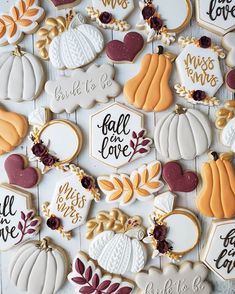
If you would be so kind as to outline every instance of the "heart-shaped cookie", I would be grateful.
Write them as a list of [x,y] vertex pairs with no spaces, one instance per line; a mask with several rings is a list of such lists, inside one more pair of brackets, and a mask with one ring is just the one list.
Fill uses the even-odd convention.
[[5,164],[4,164],[7,175],[9,179],[9,183],[15,185],[25,188],[31,188],[35,186],[39,182],[40,178],[40,171],[36,168],[31,167],[27,167],[27,161],[24,156],[17,154],[12,154],[5,160]]
[[198,184],[198,178],[197,174],[191,171],[183,171],[183,170],[180,164],[176,162],[169,162],[163,166],[163,169],[162,176],[165,181],[168,185],[171,191],[174,192],[190,192],[196,189],[196,188]]
[[123,42],[118,40],[113,40],[107,43],[106,48],[106,53],[109,59],[110,59],[115,63],[121,63],[123,62],[132,63],[143,48],[144,46],[144,40],[141,34],[140,34],[136,32],[130,32],[125,35]]

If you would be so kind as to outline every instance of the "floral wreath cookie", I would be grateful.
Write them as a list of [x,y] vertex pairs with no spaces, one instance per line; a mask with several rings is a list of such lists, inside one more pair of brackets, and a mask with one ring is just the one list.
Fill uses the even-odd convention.
[[25,34],[32,34],[37,31],[39,23],[44,19],[45,13],[43,8],[38,5],[39,0],[17,0],[15,5],[11,8],[9,14],[1,13],[0,16],[0,46],[11,44],[19,44],[24,37]]
[[174,206],[175,195],[170,192],[166,192],[156,197],[154,201],[154,209],[149,218],[151,225],[148,229],[148,237],[144,238],[144,243],[149,243],[153,246],[153,250],[152,259],[160,255],[166,256],[173,260],[177,260],[187,253],[193,250],[198,243],[200,238],[201,232],[201,228],[198,220],[194,214],[190,211],[182,208],[173,208]]
[[[161,0],[155,1],[149,0],[145,0],[138,3],[141,11],[140,19],[141,18],[140,22],[135,26],[141,30],[145,30],[147,37],[147,42],[150,42],[154,40],[162,40],[163,44],[169,45],[175,41],[176,37],[176,33],[180,32],[188,25],[192,15],[192,6],[190,0],[179,0],[175,1],[167,0]],[[177,17],[174,16],[177,14]]]
[[70,121],[58,119],[45,122],[47,109],[44,109],[44,111],[34,111],[30,115],[30,119],[34,121],[40,121],[40,125],[35,125],[32,132],[30,134],[30,139],[32,142],[30,161],[38,160],[43,174],[54,168],[63,169],[64,166],[74,160],[80,152],[82,145],[82,135],[79,127]]
[[39,231],[41,222],[41,218],[36,215],[36,211],[32,203],[32,194],[23,190],[7,184],[0,184],[0,197],[1,219],[0,251],[4,251],[9,249],[24,242],[29,239],[33,238]]
[[92,6],[87,7],[87,12],[89,17],[93,20],[97,22],[100,27],[107,29],[117,30],[124,31],[129,30],[130,26],[125,19],[129,16],[129,15],[134,9],[134,1],[132,0],[115,1],[103,0],[92,0]]
[[71,284],[75,287],[75,292],[78,293],[84,293],[84,294],[101,292],[103,294],[126,294],[133,293],[134,284],[129,281],[124,281],[121,277],[115,276],[115,277],[108,274],[102,274],[101,270],[92,260],[92,259],[83,252],[79,252],[75,258],[73,262],[73,271],[68,275],[68,279]]
[[67,17],[60,16],[56,18],[49,17],[46,21],[46,26],[39,29],[38,33],[39,39],[36,43],[36,45],[42,58],[49,59],[54,67],[58,69],[73,69],[81,67],[93,61],[104,48],[104,39],[102,34],[99,29],[94,26],[87,24],[85,19],[81,13],[74,13],[71,11],[65,16]]
[[47,218],[47,225],[50,229],[58,231],[62,236],[64,238],[70,240],[72,235],[71,230],[72,230],[82,225],[86,220],[92,200],[99,201],[100,199],[100,195],[95,182],[94,178],[86,174],[83,170],[78,167],[74,165],[70,165],[66,173],[71,172],[69,176],[63,174],[63,178],[57,183],[51,202],[45,202],[43,205],[42,210],[44,214]]
[[28,242],[19,248],[17,252],[13,254],[13,257],[9,265],[9,276],[11,283],[17,287],[18,289],[27,293],[43,293],[52,294],[57,293],[64,283],[68,272],[68,267],[69,261],[66,252],[60,247],[52,243],[50,239],[47,237],[40,241],[32,241]]
[[181,84],[175,85],[175,89],[178,94],[192,104],[200,104],[208,106],[214,106],[219,104],[219,100],[214,96],[223,83],[223,78],[220,66],[219,59],[225,58],[225,54],[219,46],[213,44],[210,38],[204,36],[199,39],[192,37],[180,37],[178,42],[184,48],[176,60],[176,66],[180,76]]
[[145,229],[142,225],[142,221],[140,217],[136,216],[132,217],[131,218],[118,209],[113,209],[110,213],[106,212],[100,212],[95,219],[91,219],[87,224],[87,230],[88,228],[87,236],[89,239],[93,239],[89,247],[89,254],[92,259],[97,260],[98,264],[105,270],[113,274],[120,274],[122,275],[128,272],[136,273],[143,269],[145,265],[147,257],[144,244],[141,240],[145,237]]

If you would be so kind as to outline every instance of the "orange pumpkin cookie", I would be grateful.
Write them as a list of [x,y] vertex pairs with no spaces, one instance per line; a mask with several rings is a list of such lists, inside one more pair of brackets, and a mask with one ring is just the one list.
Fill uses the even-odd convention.
[[163,54],[163,48],[159,45],[159,52],[154,54],[148,54],[143,58],[140,72],[133,78],[126,83],[124,87],[124,93],[128,101],[136,107],[144,110],[148,112],[152,111],[157,112],[165,110],[171,106],[173,102],[173,94],[171,89],[169,85],[169,80],[171,75],[173,64],[172,64],[175,58],[172,54],[166,53]]
[[28,130],[28,125],[27,121],[22,115],[12,112],[8,112],[0,108],[0,155],[7,153],[16,148],[22,141],[26,135]]
[[235,174],[234,169],[230,161],[228,154],[221,154],[220,157],[214,152],[211,153],[214,159],[208,162],[204,163],[202,169],[203,187],[198,197],[197,202],[197,206],[199,211],[204,215],[208,217],[225,218],[232,218],[235,214]]

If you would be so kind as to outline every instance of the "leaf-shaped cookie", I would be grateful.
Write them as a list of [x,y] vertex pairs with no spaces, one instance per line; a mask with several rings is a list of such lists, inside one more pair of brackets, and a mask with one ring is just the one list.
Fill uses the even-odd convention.
[[98,177],[98,184],[103,193],[106,195],[106,202],[120,202],[121,206],[129,205],[137,199],[141,201],[145,201],[150,199],[163,187],[163,183],[159,179],[161,175],[161,162],[155,161],[145,165],[141,166],[138,170],[133,171],[130,176],[123,174],[118,175],[116,174],[109,177],[101,176],[103,177]]

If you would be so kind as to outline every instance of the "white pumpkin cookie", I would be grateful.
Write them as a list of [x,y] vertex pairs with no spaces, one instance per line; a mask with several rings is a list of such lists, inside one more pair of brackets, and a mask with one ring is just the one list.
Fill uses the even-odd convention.
[[14,51],[7,52],[0,54],[0,78],[1,82],[0,93],[0,99],[9,99],[18,102],[27,101],[35,99],[39,96],[43,88],[44,83],[45,79],[45,74],[42,66],[38,58],[33,55],[33,54],[22,51],[18,45]]
[[170,192],[166,192],[154,198],[154,208],[152,212],[149,217],[151,225],[148,229],[148,237],[144,238],[143,241],[145,243],[151,243],[153,250],[152,258],[162,255],[167,257],[173,260],[178,260],[184,255],[193,250],[198,243],[200,238],[201,233],[201,229],[199,221],[195,215],[191,211],[181,208],[174,208],[175,195]]
[[207,280],[208,272],[209,272],[206,266],[199,262],[192,263],[192,262],[187,261],[178,266],[173,264],[168,264],[164,266],[162,270],[152,267],[146,272],[142,272],[137,274],[135,280],[141,294],[158,293],[166,293],[177,294],[185,292],[191,293],[204,294],[212,294],[212,288],[210,284]]
[[166,158],[173,160],[185,159],[186,160],[191,160],[200,155],[208,151],[212,141],[212,132],[209,120],[207,118],[203,113],[198,110],[194,109],[188,109],[181,106],[177,104],[175,111],[163,117],[159,120],[157,122],[154,135],[155,145],[158,152]]
[[[30,134],[30,139],[32,142],[30,161],[38,160],[39,164],[43,174],[53,168],[63,169],[67,164],[71,162],[77,157],[80,152],[82,145],[82,134],[80,129],[77,125],[70,121],[58,119],[49,121],[44,124],[34,126],[33,130]],[[44,116],[40,122],[44,123],[44,119],[49,118],[44,112]],[[33,115],[38,115],[38,111],[34,111],[31,115],[31,120],[33,119]]]
[[212,43],[212,40],[206,36],[204,36],[199,39],[192,37],[180,37],[178,41],[180,45],[184,48],[176,60],[176,64],[181,83],[176,85],[175,86],[176,92],[187,101],[193,104],[200,104],[210,106],[219,105],[219,100],[215,96],[216,93],[223,84],[223,78],[219,62],[219,58],[225,58],[225,54],[220,47]]
[[[142,270],[145,265],[147,256],[144,245],[141,241],[145,235],[145,230],[142,224],[140,217],[136,216],[130,218],[119,210],[114,208],[109,214],[105,212],[100,212],[97,219],[93,219],[88,222],[87,225],[88,230],[87,237],[91,238],[94,237],[91,243],[89,247],[89,253],[90,257],[97,261],[102,268],[107,271],[114,274],[120,274],[122,275],[128,272],[136,273]],[[109,219],[111,223],[107,224]],[[115,227],[114,223],[118,224]],[[94,238],[97,233],[98,235]]]
[[75,292],[85,294],[98,292],[102,290],[102,294],[107,294],[111,293],[116,294],[126,294],[133,293],[134,284],[129,281],[124,281],[121,277],[115,276],[115,277],[108,274],[103,274],[98,266],[83,252],[79,252],[77,256],[74,258],[73,265],[73,271],[68,275],[68,279],[71,284],[75,287]]
[[[179,0],[175,1],[167,0],[151,0],[149,1],[140,1],[139,6],[141,11],[140,16],[140,20],[136,26],[138,29],[145,30],[147,37],[147,42],[150,42],[154,40],[162,40],[163,44],[169,45],[174,42],[176,38],[176,34],[184,30],[189,23],[192,16],[192,6],[190,0]],[[177,14],[177,17],[174,15]]]
[[83,170],[78,167],[74,165],[70,165],[66,175],[65,176],[63,172],[63,178],[59,180],[56,186],[51,202],[44,202],[42,209],[43,214],[47,217],[47,225],[50,229],[58,231],[65,239],[71,239],[72,234],[71,231],[85,223],[89,210],[92,200],[99,201],[100,197],[99,192],[96,186],[94,178],[86,174]]
[[16,0],[16,4],[12,6],[9,13],[5,13],[1,12],[0,17],[0,46],[11,44],[19,44],[23,39],[25,34],[29,35],[35,33],[37,30],[40,22],[44,19],[45,13],[44,9],[39,6],[39,0]]
[[[104,45],[104,39],[102,33],[94,26],[86,24],[84,17],[79,13],[77,14],[69,14],[65,17],[67,18],[61,17],[56,18],[58,19],[48,18],[46,22],[51,29],[51,30],[47,27],[39,29],[38,35],[43,37],[37,41],[37,46],[42,57],[46,59],[49,58],[53,66],[58,69],[73,69],[81,67],[93,61],[103,49]],[[46,46],[49,44],[49,48]],[[49,36],[49,43],[48,40],[47,42]]]
[[231,32],[222,37],[222,45],[228,52],[227,59],[226,57],[226,62],[227,66],[231,67],[231,68],[235,67],[235,32]]
[[108,29],[124,31],[129,30],[130,26],[125,19],[129,16],[129,15],[134,9],[134,1],[132,0],[115,1],[103,0],[92,0],[92,6],[87,7],[87,12],[91,19],[97,22],[99,26],[103,28]]
[[0,184],[0,208],[1,222],[0,229],[1,233],[0,238],[0,251],[7,250],[16,245],[18,245],[35,236],[38,232],[40,227],[41,221],[40,217],[36,216],[36,212],[32,202],[32,197],[31,193],[25,191],[19,188],[6,184]]
[[87,71],[81,69],[73,70],[71,77],[61,77],[55,81],[48,81],[45,86],[45,92],[49,95],[50,99],[50,108],[52,112],[56,113],[60,113],[64,111],[71,113],[75,111],[79,106],[83,108],[91,108],[95,102],[99,102],[103,103],[108,102],[108,98],[115,97],[120,93],[121,89],[120,85],[114,80],[115,71],[114,67],[109,64],[104,64],[100,66],[94,64],[89,67]]
[[68,260],[67,255],[62,248],[52,243],[49,238],[45,238],[41,241],[32,241],[27,243],[20,247],[18,251],[14,255],[10,263],[9,270],[9,276],[11,281],[19,290],[24,291],[28,294],[54,294],[63,286],[68,270]]
[[102,191],[106,196],[106,201],[112,203],[116,202],[120,202],[120,206],[126,206],[132,204],[135,200],[146,201],[152,199],[157,192],[163,187],[163,183],[159,180],[162,171],[161,167],[161,163],[157,161],[153,161],[147,165],[142,165],[139,169],[132,172],[130,176],[123,174],[118,175],[114,174],[108,177],[100,176],[97,180],[99,186]]

